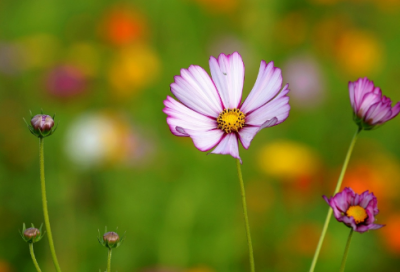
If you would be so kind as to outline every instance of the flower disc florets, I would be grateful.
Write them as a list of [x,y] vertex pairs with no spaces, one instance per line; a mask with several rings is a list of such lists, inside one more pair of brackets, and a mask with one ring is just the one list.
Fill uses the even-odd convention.
[[332,207],[335,217],[338,221],[343,223],[355,231],[362,233],[367,231],[371,229],[378,229],[384,226],[379,224],[374,224],[375,220],[375,216],[379,213],[377,206],[377,200],[373,193],[369,193],[369,191],[365,191],[360,195],[356,194],[351,188],[345,188],[343,191],[338,193],[334,196],[329,199],[325,196],[322,196],[328,204]]
[[226,132],[226,133],[237,132],[244,126],[245,122],[245,116],[239,109],[233,108],[235,109],[226,109],[222,112],[220,114],[217,119],[218,124],[218,128]]
[[39,138],[43,138],[49,136],[54,133],[57,127],[58,126],[54,126],[54,122],[55,116],[54,114],[52,118],[50,115],[46,115],[42,113],[34,116],[33,117],[31,112],[31,119],[30,124],[26,123],[28,127],[28,128],[32,134]]

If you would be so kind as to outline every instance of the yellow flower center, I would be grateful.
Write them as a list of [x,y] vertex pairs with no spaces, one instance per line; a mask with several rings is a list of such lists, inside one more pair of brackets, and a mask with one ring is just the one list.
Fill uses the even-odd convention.
[[226,133],[237,132],[244,126],[245,122],[245,117],[244,113],[240,111],[241,110],[234,108],[236,109],[224,109],[224,111],[220,113],[220,114],[217,119],[218,124],[218,128],[226,132]]
[[350,216],[354,218],[356,224],[358,224],[364,222],[368,215],[367,214],[365,210],[365,209],[360,206],[356,205],[358,206],[352,206],[347,210],[346,215],[350,217]]

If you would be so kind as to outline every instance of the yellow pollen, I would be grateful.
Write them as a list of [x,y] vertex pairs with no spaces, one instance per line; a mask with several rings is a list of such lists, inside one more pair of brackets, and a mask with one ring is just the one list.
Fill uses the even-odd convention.
[[346,215],[350,217],[350,216],[354,218],[356,224],[358,224],[364,222],[368,215],[367,214],[365,210],[365,209],[360,206],[356,205],[358,206],[352,206],[347,210]]
[[236,109],[224,109],[224,111],[220,113],[220,114],[217,119],[218,124],[218,128],[226,132],[226,133],[237,132],[244,126],[245,122],[245,117],[244,113],[240,111],[241,110],[234,108]]

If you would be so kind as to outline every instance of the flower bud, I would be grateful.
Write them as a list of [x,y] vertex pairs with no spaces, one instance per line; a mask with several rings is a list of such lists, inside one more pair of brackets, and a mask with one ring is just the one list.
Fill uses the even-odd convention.
[[103,239],[100,238],[100,234],[99,232],[98,240],[100,244],[110,249],[117,248],[123,242],[124,238],[124,235],[121,239],[119,236],[116,232],[107,232],[107,227],[103,236]]
[[40,114],[36,115],[31,119],[31,124],[35,130],[39,130],[43,132],[50,131],[54,125],[54,121],[52,117],[48,115]]
[[33,117],[31,113],[31,121],[29,125],[26,121],[25,121],[28,127],[28,128],[32,134],[39,138],[43,138],[49,136],[55,132],[57,126],[54,126],[54,120],[55,116],[51,117],[50,115],[46,115],[42,113],[43,114],[38,114],[34,116]]
[[28,241],[33,241],[35,238],[40,236],[40,232],[39,229],[31,227],[31,228],[26,229],[23,234],[24,236],[27,240]]
[[25,223],[24,222],[22,230],[20,233],[21,236],[23,240],[29,243],[34,243],[39,241],[43,238],[44,234],[42,232],[42,224],[39,229],[35,228],[35,227],[32,223],[32,227],[28,228],[25,227]]
[[118,234],[115,232],[108,232],[103,235],[103,239],[106,244],[112,247],[114,245],[119,242],[120,239]]

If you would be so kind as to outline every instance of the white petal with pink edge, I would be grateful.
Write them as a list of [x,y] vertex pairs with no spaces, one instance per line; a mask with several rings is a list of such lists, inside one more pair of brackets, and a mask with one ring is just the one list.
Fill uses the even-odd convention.
[[241,101],[243,87],[244,77],[244,64],[241,57],[239,53],[235,52],[231,55],[219,54],[218,60],[211,55],[209,62],[212,78],[218,90],[223,103],[225,109],[230,109],[237,108]]
[[239,159],[241,161],[239,154],[238,145],[238,140],[236,134],[232,133],[228,134],[225,134],[225,136],[211,153],[216,154],[228,154],[235,158]]
[[193,130],[206,131],[217,128],[217,122],[216,120],[203,115],[195,111],[188,108],[182,104],[171,97],[167,95],[167,99],[164,102],[165,107],[162,111],[168,115],[167,122],[169,126],[172,133],[177,136],[189,136],[180,130],[176,128],[179,127],[184,130],[188,129]]
[[222,103],[216,88],[213,82],[205,70],[199,66],[192,65],[187,69],[181,69],[181,76],[174,76],[175,82],[171,84],[171,92],[186,106],[204,115],[212,117],[217,117],[222,110]]
[[266,63],[265,61],[261,61],[260,67],[257,79],[255,84],[249,95],[246,99],[241,107],[241,111],[245,113],[249,113],[255,110],[263,105],[275,97],[281,88],[282,84],[282,78],[280,69],[275,67],[273,62]]
[[219,129],[215,129],[206,131],[202,131],[187,129],[183,130],[190,136],[194,143],[195,147],[201,151],[207,151],[211,149],[217,145],[221,140],[224,134],[224,132]]
[[288,93],[289,92],[288,85],[285,85],[282,91],[271,101],[247,115],[246,118],[246,124],[256,126],[260,126],[270,119],[276,118],[277,122],[273,125],[279,124],[286,120],[289,114],[290,109]]

